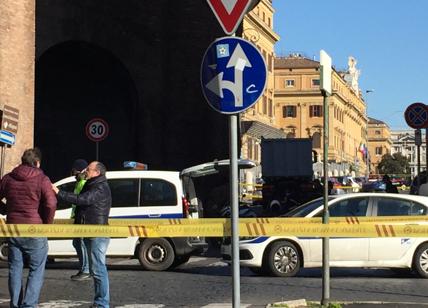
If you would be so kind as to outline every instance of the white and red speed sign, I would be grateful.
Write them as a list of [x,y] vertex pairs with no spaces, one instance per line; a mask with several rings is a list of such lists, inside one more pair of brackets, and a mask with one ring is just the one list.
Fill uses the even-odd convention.
[[91,140],[95,142],[98,142],[104,140],[108,135],[109,131],[109,127],[106,121],[100,118],[94,118],[88,122],[85,129],[87,137]]

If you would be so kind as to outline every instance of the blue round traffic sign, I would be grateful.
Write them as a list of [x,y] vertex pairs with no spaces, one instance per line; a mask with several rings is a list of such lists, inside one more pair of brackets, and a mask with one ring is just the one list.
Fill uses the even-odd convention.
[[415,129],[426,128],[428,127],[428,109],[426,105],[422,103],[418,102],[412,104],[407,107],[404,116],[405,114],[405,119],[407,124],[411,127]]
[[264,91],[266,84],[267,71],[265,62],[263,57],[255,45],[241,38],[235,37],[224,37],[216,40],[210,45],[205,53],[202,63],[200,75],[202,91],[210,106],[218,112],[226,114],[232,114],[241,112],[251,107],[257,101]]

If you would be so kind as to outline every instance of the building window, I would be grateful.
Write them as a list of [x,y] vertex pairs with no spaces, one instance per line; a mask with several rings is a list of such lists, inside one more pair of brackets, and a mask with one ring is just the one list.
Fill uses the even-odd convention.
[[269,117],[273,117],[273,106],[272,101],[270,98],[268,101],[268,113]]
[[295,133],[293,132],[289,132],[288,134],[287,132],[286,138],[293,139],[291,138],[295,138]]
[[319,132],[315,132],[312,136],[312,147],[315,148],[321,148],[321,134]]
[[267,113],[267,99],[265,95],[263,97],[263,114],[266,115]]
[[310,106],[310,117],[322,117],[322,106],[320,105],[312,105],[314,106]]
[[287,79],[286,82],[286,87],[294,87],[295,85],[295,80],[291,79]]
[[259,159],[259,147],[257,143],[254,143],[254,159],[252,160],[258,161]]
[[290,118],[295,118],[296,116],[296,106],[283,106],[283,118],[292,117]]
[[271,19],[269,16],[268,21],[268,26],[271,27]]
[[378,155],[382,155],[382,147],[376,147],[375,150],[375,154]]
[[253,140],[250,138],[248,138],[247,141],[247,152],[248,150],[247,156],[248,156],[247,158],[251,160],[253,159]]
[[381,131],[380,130],[376,130],[375,133],[376,135],[380,135],[381,133]]
[[312,79],[311,81],[312,87],[316,87],[320,86],[320,80],[318,79]]

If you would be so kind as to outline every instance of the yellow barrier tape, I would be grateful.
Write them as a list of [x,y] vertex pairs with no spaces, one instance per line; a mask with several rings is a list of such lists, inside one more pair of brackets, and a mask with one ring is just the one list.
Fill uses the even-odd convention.
[[[41,225],[4,224],[0,225],[0,237],[38,237],[61,238],[90,237],[164,237],[190,237],[194,236],[215,237],[230,236],[230,221],[223,223],[213,223],[181,225],[166,225],[164,224],[116,226],[100,225],[63,225],[59,224]],[[324,236],[333,237],[428,237],[428,225],[400,225],[372,223],[354,224],[338,223],[334,224],[308,223],[293,224],[276,222],[274,223],[258,223],[253,218],[252,222],[240,222],[239,227],[239,236],[303,236],[320,237]]]
[[[231,219],[227,218],[206,218],[192,219],[185,218],[181,219],[109,219],[109,225],[119,226],[138,225],[182,225],[205,224],[219,223],[224,224],[228,223]],[[362,217],[351,216],[347,217],[330,217],[329,222],[330,224],[341,223],[351,224],[374,223],[390,223],[419,222],[421,223],[428,222],[428,216],[380,216]],[[267,224],[271,223],[290,224],[313,223],[317,224],[323,222],[321,217],[308,218],[292,217],[260,217],[258,218],[240,218],[240,222],[245,223],[251,223],[251,222]],[[55,219],[54,224],[72,224],[74,220],[70,219]]]

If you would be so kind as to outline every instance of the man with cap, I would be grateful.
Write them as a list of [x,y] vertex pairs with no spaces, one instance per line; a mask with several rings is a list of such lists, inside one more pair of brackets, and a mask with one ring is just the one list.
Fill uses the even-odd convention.
[[[78,281],[87,280],[91,278],[89,269],[88,254],[83,238],[74,238],[72,242],[77,254],[79,261],[79,270],[77,274],[71,276],[71,280]],[[86,182],[85,172],[84,171],[88,165],[87,161],[83,159],[76,159],[73,164],[71,171],[71,175],[76,177],[76,184],[74,190],[74,194],[79,194],[83,188]],[[74,219],[79,208],[74,204],[72,204],[71,218]]]

